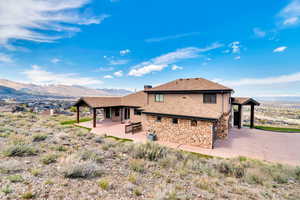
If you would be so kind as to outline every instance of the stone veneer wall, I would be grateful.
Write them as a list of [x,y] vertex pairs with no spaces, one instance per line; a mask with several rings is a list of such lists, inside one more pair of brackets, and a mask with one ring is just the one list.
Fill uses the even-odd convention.
[[228,113],[224,114],[220,117],[220,118],[216,124],[216,130],[217,138],[220,139],[224,139],[228,136],[230,124],[231,112]]
[[172,124],[172,118],[166,117],[162,117],[161,122],[156,122],[156,116],[142,114],[142,119],[143,127],[144,131],[154,130],[156,134],[159,141],[163,141],[189,145],[197,146],[210,149],[213,148],[213,122],[207,121],[197,121],[197,126],[191,126],[191,120],[187,119],[178,119],[178,124]]

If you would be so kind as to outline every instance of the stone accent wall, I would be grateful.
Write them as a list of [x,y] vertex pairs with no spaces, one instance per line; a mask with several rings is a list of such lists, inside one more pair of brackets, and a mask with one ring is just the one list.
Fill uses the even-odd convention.
[[135,115],[134,112],[134,108],[130,108],[130,121],[133,122],[142,122],[142,115]]
[[197,126],[191,126],[191,120],[187,119],[178,119],[178,124],[172,124],[172,118],[168,117],[162,117],[161,122],[156,122],[156,116],[142,114],[142,119],[143,127],[144,131],[153,130],[155,131],[158,140],[161,141],[183,144],[197,146],[210,149],[213,148],[213,122],[207,121],[197,121]]
[[231,112],[227,113],[224,113],[221,117],[216,124],[216,130],[217,138],[220,139],[224,139],[228,136],[230,124]]

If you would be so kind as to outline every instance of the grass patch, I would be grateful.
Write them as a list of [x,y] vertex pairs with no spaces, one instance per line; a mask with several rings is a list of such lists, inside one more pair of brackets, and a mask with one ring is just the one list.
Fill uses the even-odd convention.
[[[69,121],[64,121],[59,124],[63,125],[71,125],[77,123],[77,120],[67,120]],[[80,122],[87,122],[93,120],[90,118],[83,118],[78,121]]]
[[34,142],[38,142],[43,141],[47,139],[47,135],[45,134],[35,134],[34,136],[33,134],[32,141]]
[[109,189],[109,183],[106,179],[102,179],[98,181],[98,184],[101,189],[105,190]]
[[[300,129],[298,128],[286,128],[278,127],[262,126],[254,126],[255,129],[263,130],[268,131],[280,132],[293,133],[300,133]],[[244,125],[248,127],[250,126],[248,125]]]
[[24,180],[22,176],[17,174],[18,175],[12,175],[7,177],[10,182],[15,183],[19,182],[23,182]]
[[42,155],[41,161],[42,163],[48,165],[52,163],[55,163],[57,161],[57,157],[59,157],[55,154],[48,154],[43,156]]
[[119,142],[132,142],[134,141],[130,139],[120,138],[113,136],[105,136],[105,138],[111,138]]
[[9,146],[3,151],[3,155],[8,157],[19,156],[17,157],[30,156],[37,155],[37,149],[32,146],[28,144],[14,144],[16,145],[11,145]]
[[35,194],[34,194],[30,192],[27,192],[21,195],[23,199],[31,199],[35,198]]

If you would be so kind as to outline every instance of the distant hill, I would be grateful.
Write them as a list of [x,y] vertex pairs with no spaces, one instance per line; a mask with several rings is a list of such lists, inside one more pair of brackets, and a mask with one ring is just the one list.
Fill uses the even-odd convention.
[[16,94],[16,95],[20,94],[43,95],[59,96],[68,97],[92,96],[122,96],[130,93],[132,92],[127,90],[121,89],[94,89],[86,87],[80,86],[57,85],[44,85],[46,86],[41,85],[21,83],[8,80],[4,79],[0,79],[0,86],[2,86],[0,89],[1,94]]
[[23,94],[23,93],[12,88],[7,87],[3,86],[0,85],[0,94],[5,95],[9,94],[10,95],[18,95]]

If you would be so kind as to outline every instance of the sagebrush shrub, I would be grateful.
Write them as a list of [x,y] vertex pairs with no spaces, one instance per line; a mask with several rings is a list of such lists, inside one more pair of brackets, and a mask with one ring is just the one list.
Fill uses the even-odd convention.
[[145,144],[140,144],[135,147],[132,152],[134,158],[147,159],[151,161],[156,161],[160,159],[165,157],[167,154],[167,148],[161,146],[152,142],[149,142]]
[[20,157],[27,156],[37,155],[38,151],[36,148],[29,144],[17,143],[19,144],[14,144],[10,145],[4,149],[3,154],[6,156],[11,157],[16,156]]

